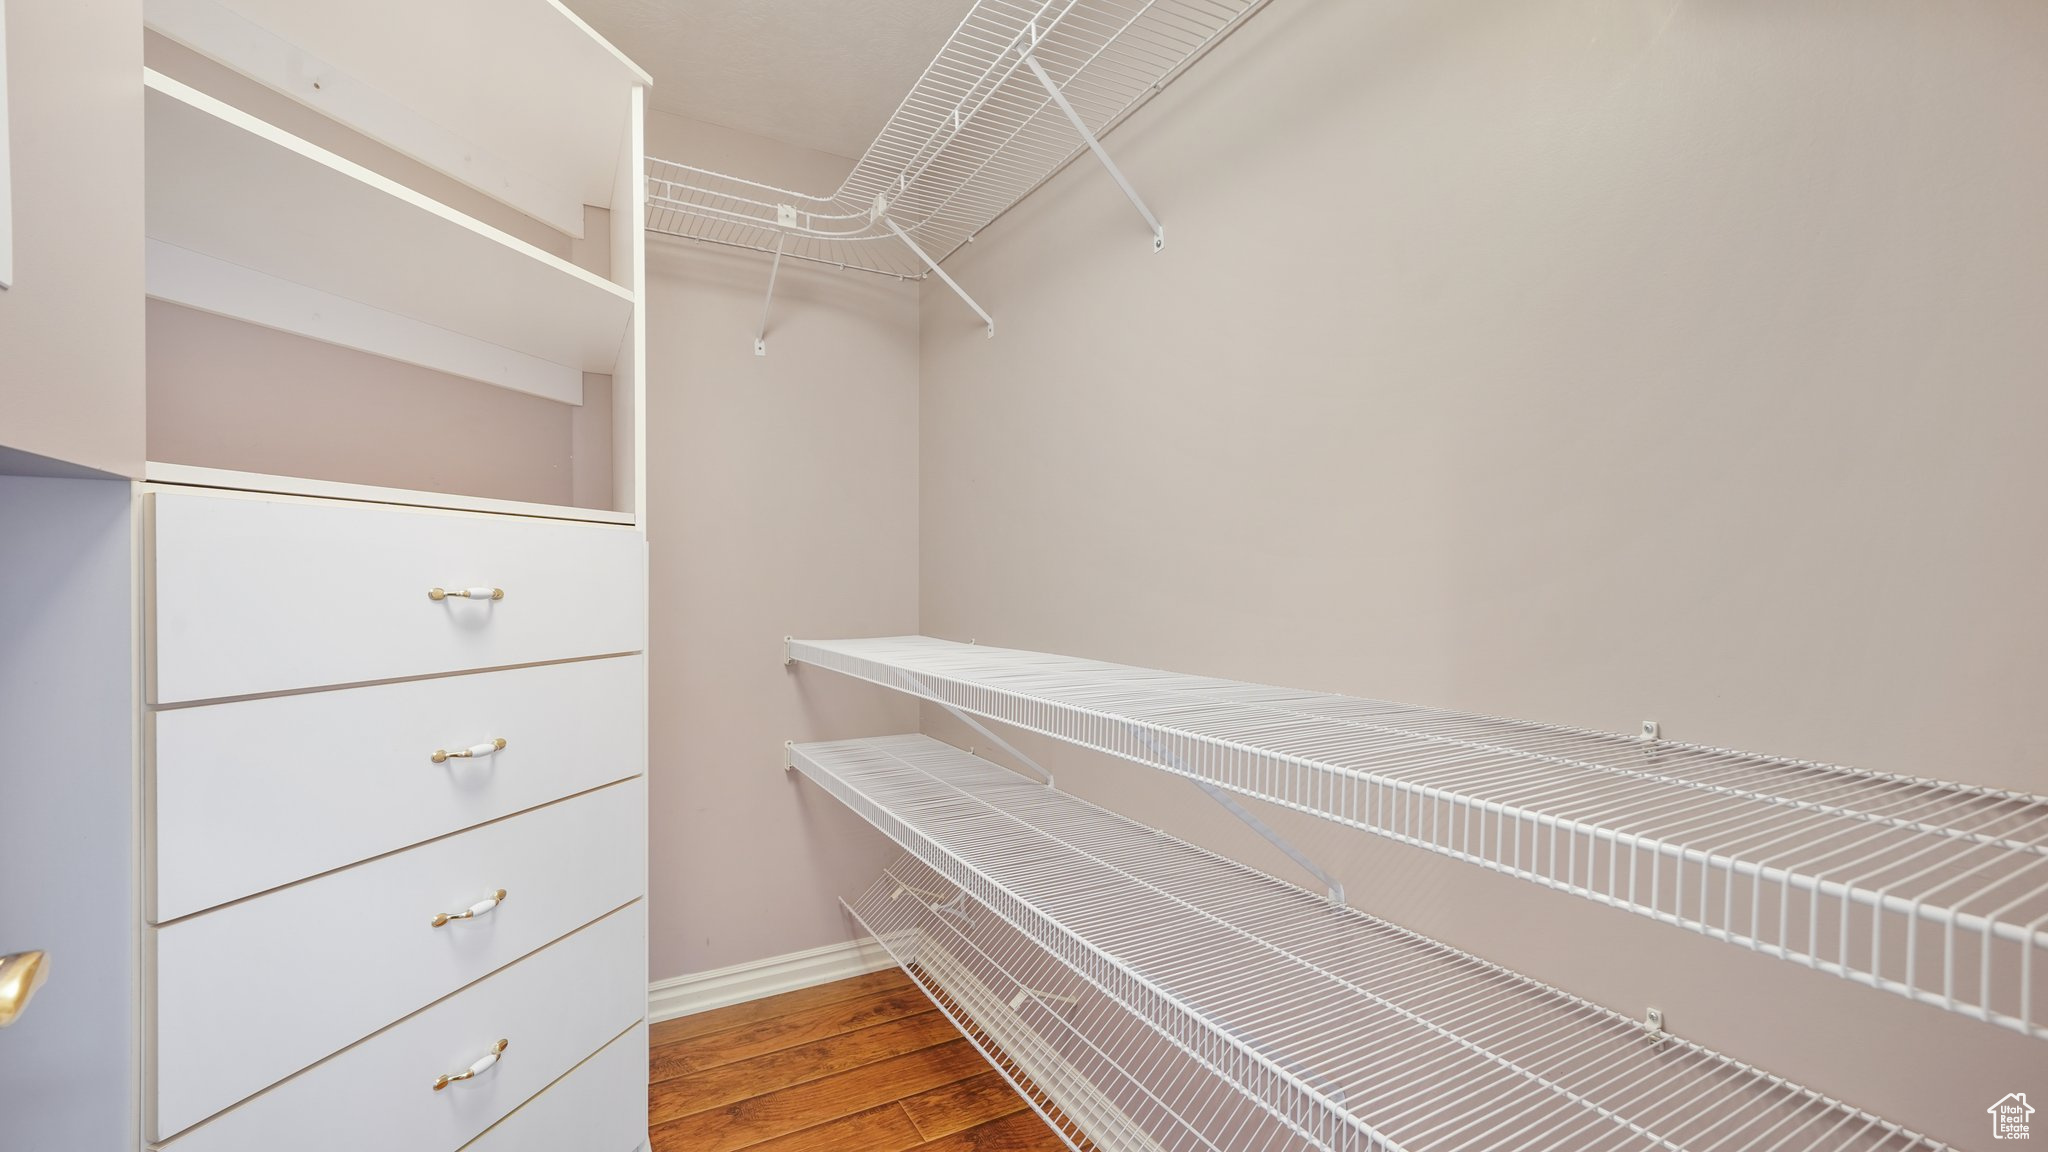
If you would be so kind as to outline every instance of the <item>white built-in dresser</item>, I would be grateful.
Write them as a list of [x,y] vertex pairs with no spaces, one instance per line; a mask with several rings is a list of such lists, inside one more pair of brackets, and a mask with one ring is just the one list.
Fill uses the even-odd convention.
[[391,1149],[635,1149],[645,1136],[645,545],[637,529],[607,524],[151,485],[141,494],[147,763],[143,1123],[147,1138],[177,1152]]
[[[0,757],[9,768],[0,849],[8,946],[48,949],[50,979],[0,1048],[0,1145],[12,1152],[632,1152],[647,1140],[645,356],[642,143],[646,75],[555,0],[145,0],[146,42],[169,64],[140,74],[149,294],[152,299],[313,342],[546,401],[576,443],[574,491],[559,502],[381,487],[374,478],[258,474],[194,462],[150,463],[139,480],[0,478]],[[435,449],[484,457],[498,447],[457,417],[434,431]],[[395,429],[411,418],[402,403],[379,417]]]

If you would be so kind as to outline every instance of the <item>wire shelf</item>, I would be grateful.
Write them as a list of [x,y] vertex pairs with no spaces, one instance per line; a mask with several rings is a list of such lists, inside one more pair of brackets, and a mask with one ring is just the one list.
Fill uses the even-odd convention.
[[1094,988],[1037,943],[982,907],[964,899],[944,878],[912,856],[905,856],[847,908],[864,929],[877,939],[1071,1147],[1114,1149],[1120,1152],[1232,1152],[1236,1149],[1312,1150],[1314,1145],[1291,1135],[1286,1125],[1260,1111],[1227,1081],[1193,1059],[1120,1002]]
[[[791,763],[890,836],[943,880],[943,888],[902,880],[869,891],[860,906],[886,944],[907,954],[944,931],[996,941],[987,955],[1019,958],[1015,966],[982,978],[999,994],[1013,987],[1072,998],[1082,1017],[1146,1022],[1146,1036],[1125,1027],[1122,1047],[1098,1047],[1127,1073],[1124,1091],[1168,1092],[1186,1067],[1223,1078],[1243,1100],[1217,1114],[1257,1124],[1230,1130],[1193,1109],[1176,1117],[1219,1150],[1311,1147],[1337,1152],[1442,1152],[1507,1148],[1561,1152],[1632,1149],[1801,1152],[1943,1147],[1890,1123],[1486,962],[1152,830],[926,737],[902,736],[794,746]],[[901,887],[930,916],[880,910]],[[1165,1052],[1174,1059],[1150,1066],[1132,1058]],[[964,903],[972,928],[950,928]]]
[[1129,116],[1267,0],[982,0],[973,7],[839,187],[830,193],[807,194],[649,156],[646,226],[650,231],[900,277],[921,277],[927,268],[880,220],[877,203],[936,261],[940,262],[1087,147],[1025,60],[1036,59],[1090,129],[1099,136]]
[[791,658],[1473,863],[2037,1037],[2048,1037],[2033,978],[2048,950],[2048,798],[1702,747],[916,637],[790,642]]

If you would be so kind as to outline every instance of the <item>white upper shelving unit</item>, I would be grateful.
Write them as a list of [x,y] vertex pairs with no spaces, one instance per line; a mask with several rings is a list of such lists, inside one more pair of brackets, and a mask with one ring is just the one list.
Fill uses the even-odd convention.
[[[237,472],[232,447],[147,467],[152,480],[638,524],[645,491],[644,127],[647,75],[557,0],[367,0],[329,5],[298,0],[142,0],[145,34],[183,47],[150,54],[177,77],[144,68],[146,291],[150,298],[566,404],[575,456],[529,462],[566,484],[559,506],[394,490],[369,452],[362,466],[328,464],[324,480]],[[275,94],[318,113],[303,130],[362,162],[298,136]],[[492,443],[458,427],[446,430],[449,453],[492,453]],[[436,178],[411,187],[423,166],[482,193],[472,197]],[[586,377],[604,376],[596,403],[584,407]],[[560,233],[507,219],[504,204]],[[395,407],[390,420],[416,419]]]
[[574,237],[583,235],[583,204],[612,208],[622,155],[632,147],[626,127],[631,91],[652,83],[646,74],[557,0],[352,0],[346,3],[308,3],[303,0],[145,0],[147,26]]
[[1406,843],[2041,1038],[2048,1038],[2048,992],[2034,978],[2048,975],[2048,798],[1681,744],[917,637],[842,641],[791,641],[791,658]]
[[1013,1057],[1024,1069],[1056,1068],[1042,1088],[1102,1147],[1163,1149],[1319,1149],[1328,1152],[1481,1152],[1494,1149],[1835,1152],[1939,1148],[1935,1143],[1883,1120],[1484,961],[1174,839],[931,739],[918,735],[793,746],[793,766],[890,835],[930,872],[898,870],[851,907],[894,956],[966,1007],[968,1037],[1016,1052],[1028,1032],[1049,1049]]
[[636,302],[633,292],[165,76],[146,74],[146,230],[151,242],[151,295],[574,403],[580,401],[582,372],[612,373],[621,355]]
[[935,261],[941,261],[1087,147],[1027,60],[1035,59],[1091,131],[1100,136],[1142,105],[1267,1],[1251,0],[980,0],[968,14],[840,186],[831,192],[801,193],[667,160],[648,159],[647,227],[651,231],[907,278],[925,275],[926,264],[886,226],[891,218]]

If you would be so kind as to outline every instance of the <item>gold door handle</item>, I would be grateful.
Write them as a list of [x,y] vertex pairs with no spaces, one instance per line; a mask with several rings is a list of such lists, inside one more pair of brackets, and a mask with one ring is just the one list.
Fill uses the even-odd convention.
[[504,901],[507,895],[506,890],[500,888],[484,899],[458,913],[441,913],[434,915],[430,926],[437,928],[457,920],[471,920],[491,912]]
[[49,967],[46,953],[38,950],[0,956],[0,1029],[9,1026],[25,1011],[30,1001],[47,978]]
[[496,738],[490,741],[451,751],[446,749],[438,749],[430,755],[431,762],[438,764],[454,758],[471,758],[489,756],[508,747],[508,741],[504,738]]
[[429,590],[428,595],[431,600],[440,601],[453,597],[458,598],[489,600],[495,601],[504,599],[506,594],[502,588],[490,587],[477,587],[450,589],[435,587]]
[[440,1092],[453,1083],[470,1080],[493,1066],[498,1061],[509,1045],[508,1039],[500,1039],[485,1056],[476,1061],[463,1071],[455,1074],[439,1076],[432,1085],[434,1092]]

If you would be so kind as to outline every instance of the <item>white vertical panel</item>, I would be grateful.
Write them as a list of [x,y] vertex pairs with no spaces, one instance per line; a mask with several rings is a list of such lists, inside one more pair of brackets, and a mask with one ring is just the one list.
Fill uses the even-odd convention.
[[634,293],[632,313],[614,370],[614,478],[613,507],[639,514],[645,502],[646,288],[644,222],[646,190],[643,168],[645,125],[645,88],[631,90],[611,214],[611,274],[614,282]]
[[133,1148],[135,926],[133,837],[137,818],[133,744],[136,680],[133,669],[132,487],[128,481],[0,477],[0,878],[0,954],[35,949],[49,954],[49,979],[19,1019],[0,1036],[0,1150],[32,1152]]

